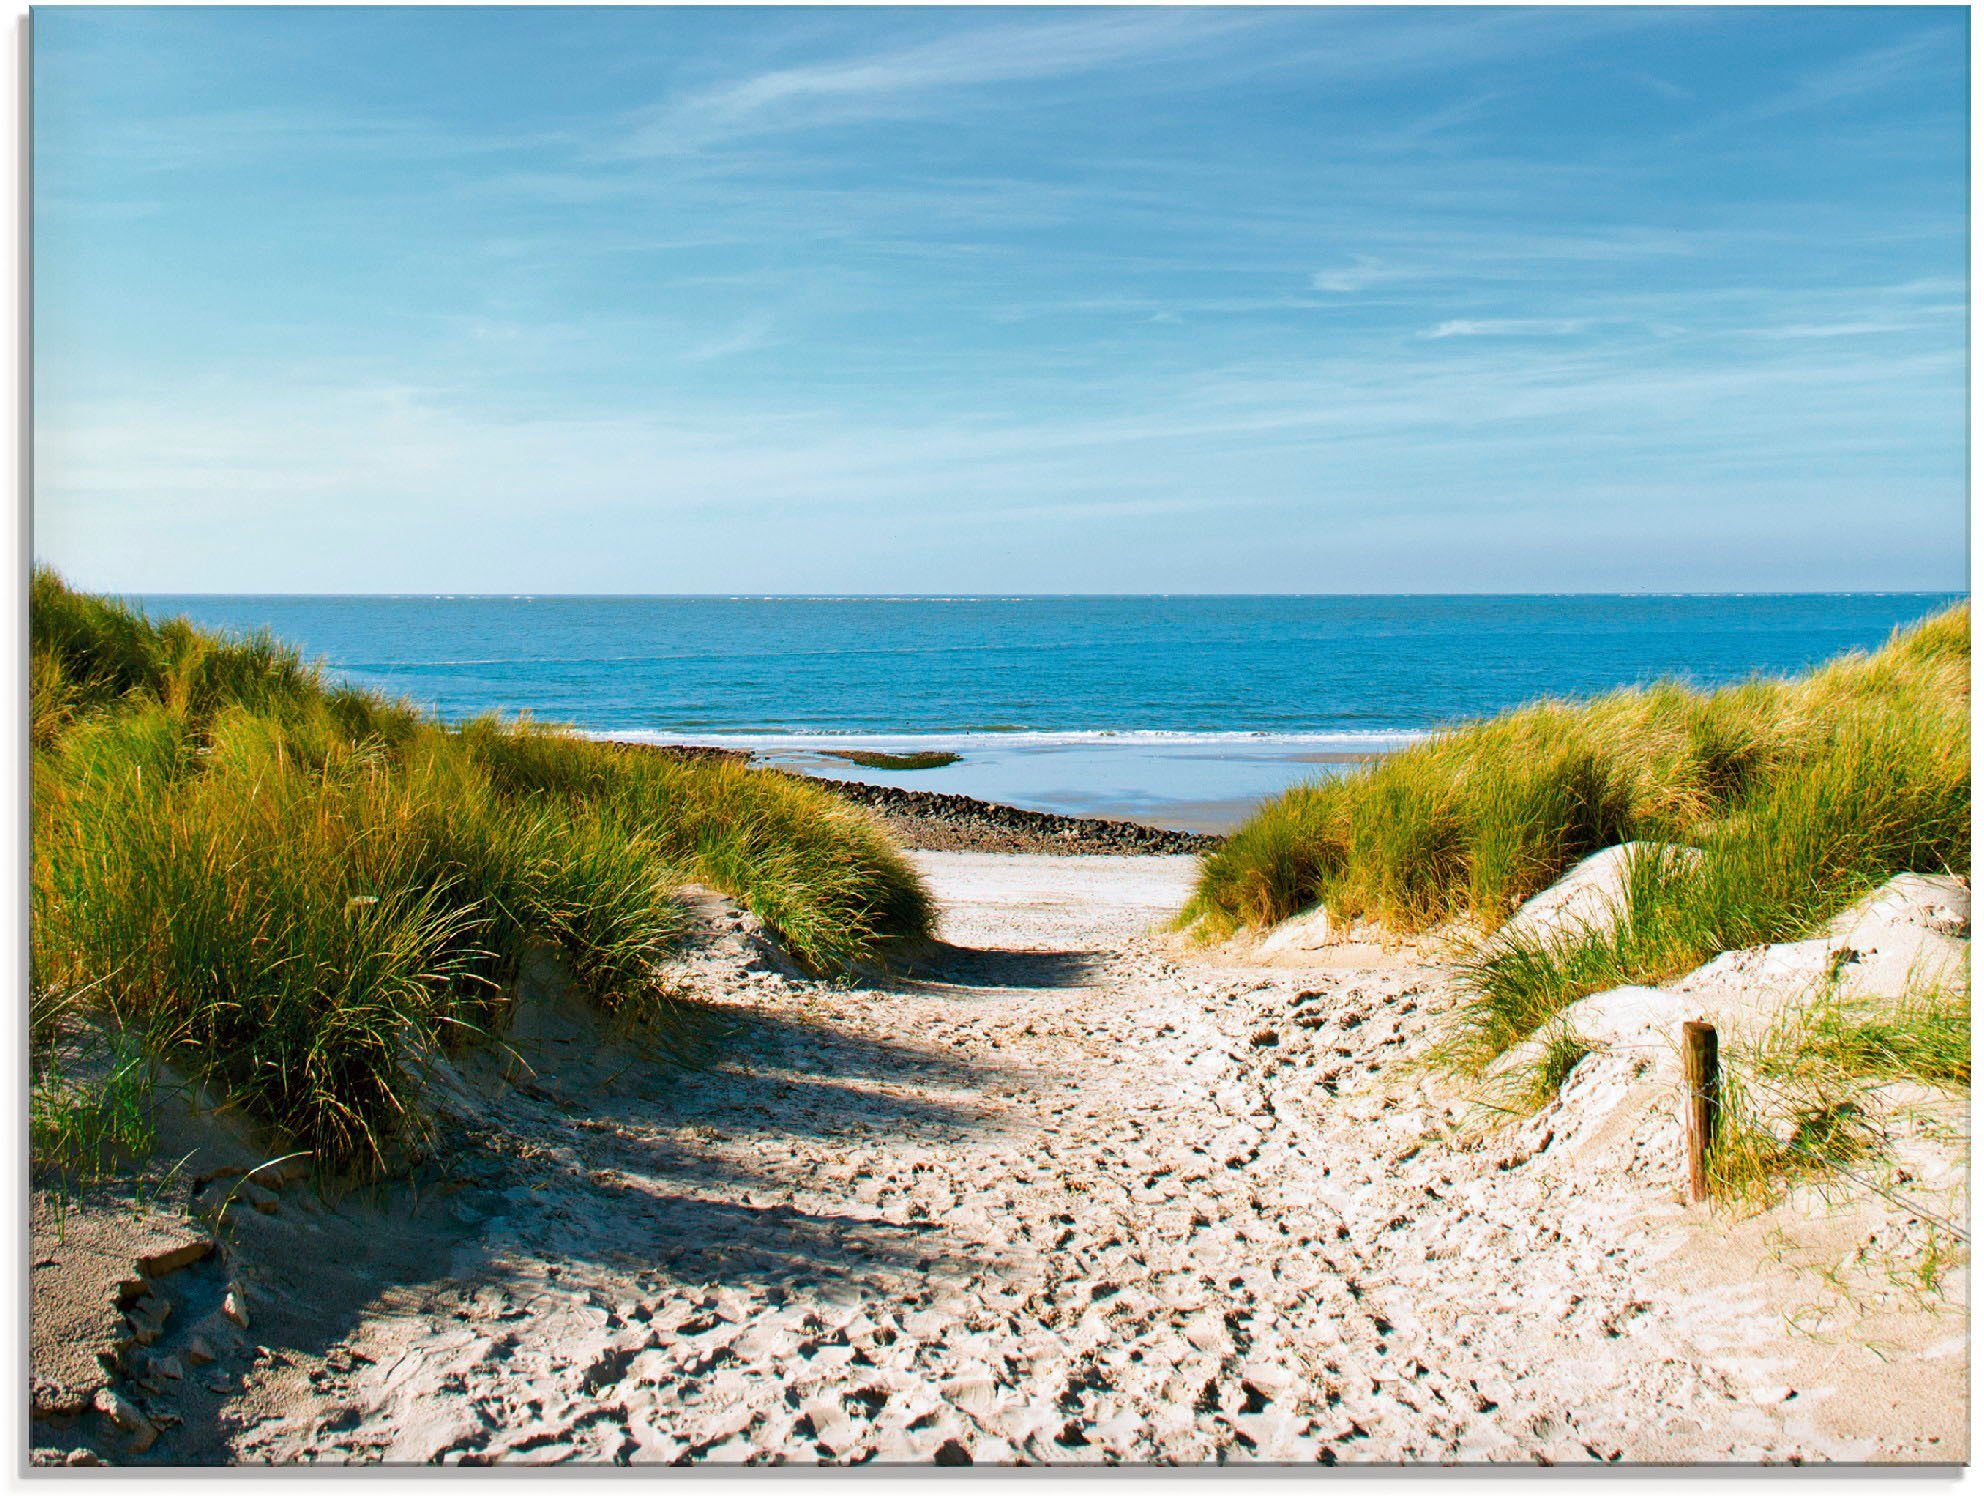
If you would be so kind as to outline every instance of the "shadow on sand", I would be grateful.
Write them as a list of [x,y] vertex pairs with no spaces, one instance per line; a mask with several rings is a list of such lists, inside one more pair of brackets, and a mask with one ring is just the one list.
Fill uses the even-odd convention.
[[986,991],[1071,988],[1091,984],[1100,973],[1105,958],[1098,952],[1075,950],[986,949],[939,944],[902,981],[913,990],[930,990],[951,987]]
[[[455,1119],[448,1145],[412,1177],[320,1200],[298,1186],[274,1213],[238,1212],[227,1251],[256,1305],[252,1340],[262,1361],[314,1363],[369,1319],[394,1315],[441,1321],[466,1292],[508,1285],[555,1267],[578,1282],[593,1276],[736,1287],[771,1297],[925,1273],[942,1263],[968,1270],[937,1222],[884,1220],[860,1206],[803,1208],[765,1198],[797,1184],[782,1139],[827,1139],[884,1144],[897,1136],[930,1140],[987,1126],[975,1099],[992,1073],[933,1046],[857,1033],[833,1021],[833,988],[819,988],[816,1018],[722,1003],[700,1004],[715,1062],[688,1069],[631,1048],[577,1008],[536,1024],[528,1057],[537,1077],[526,1085],[480,1084],[479,1116]],[[976,1001],[1005,989],[1078,986],[1093,973],[1096,958],[1078,952],[941,949],[890,988]],[[184,1423],[156,1451],[165,1462],[226,1461],[241,1409],[224,1394],[194,1389],[178,1410]],[[738,1157],[742,1138],[762,1139],[762,1155]],[[296,1401],[316,1401],[294,1370]]]

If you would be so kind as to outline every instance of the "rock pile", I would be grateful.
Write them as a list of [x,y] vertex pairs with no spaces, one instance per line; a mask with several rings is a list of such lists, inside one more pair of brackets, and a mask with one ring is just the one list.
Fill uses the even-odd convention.
[[917,850],[1079,854],[1201,854],[1219,846],[1221,837],[1106,819],[1061,816],[950,794],[829,779],[812,779],[833,794],[874,811],[905,844]]
[[[803,775],[794,775],[874,812],[905,845],[915,850],[1079,854],[1202,854],[1220,845],[1222,837],[1102,818],[1076,817],[1033,811],[959,795]],[[750,763],[753,755],[745,750],[699,745],[661,745],[610,741],[613,746],[630,752],[657,753],[692,761]]]

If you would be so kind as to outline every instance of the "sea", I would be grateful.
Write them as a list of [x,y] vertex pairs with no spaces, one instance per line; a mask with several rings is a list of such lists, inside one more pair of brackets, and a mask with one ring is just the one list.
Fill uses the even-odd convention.
[[[1228,830],[1264,799],[1300,781],[1340,772],[1445,726],[1545,697],[1576,698],[1669,676],[1703,686],[1801,671],[1845,650],[1877,648],[1895,629],[1957,600],[1957,594],[1864,593],[1795,595],[1249,596],[139,596],[145,611],[231,631],[269,630],[320,661],[333,677],[414,702],[451,721],[483,713],[522,714],[615,739],[746,747],[762,760],[812,773],[970,795],[1057,813],[1113,816],[1183,829]],[[868,769],[833,756],[855,750],[954,752],[957,763],[919,770]]]

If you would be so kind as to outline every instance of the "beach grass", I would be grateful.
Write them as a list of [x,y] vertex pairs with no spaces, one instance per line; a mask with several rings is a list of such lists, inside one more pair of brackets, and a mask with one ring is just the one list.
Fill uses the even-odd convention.
[[156,1145],[157,1132],[152,1113],[155,1066],[146,1051],[111,1033],[103,1040],[107,1052],[89,1076],[75,1075],[60,1055],[48,1048],[37,1052],[28,1099],[29,1153],[45,1169],[53,1169],[78,1182],[88,1182],[143,1160]]
[[222,638],[75,591],[38,571],[31,595],[31,982],[40,1008],[94,1011],[326,1160],[359,1171],[379,1169],[420,1139],[425,1124],[416,1076],[420,1056],[482,1038],[501,1026],[506,988],[529,947],[555,946],[590,1000],[608,1013],[648,1027],[681,1022],[666,966],[684,925],[677,888],[698,881],[732,895],[781,936],[800,962],[825,973],[878,962],[929,934],[933,912],[916,871],[871,820],[815,787],[733,764],[629,753],[550,728],[484,719],[454,729],[365,692],[331,687],[292,650],[266,637]]
[[[1466,973],[1472,990],[1447,1057],[1475,1071],[1583,995],[1626,983],[1666,981],[1721,951],[1805,935],[1870,888],[1901,871],[1969,873],[1969,609],[1965,603],[1900,631],[1878,652],[1847,654],[1798,679],[1753,681],[1705,692],[1671,681],[1579,702],[1548,701],[1441,733],[1362,772],[1297,788],[1268,805],[1208,858],[1181,921],[1211,938],[1269,925],[1320,903],[1344,920],[1369,919],[1408,933],[1458,921],[1481,941]],[[1645,854],[1630,860],[1618,921],[1549,938],[1496,934],[1513,910],[1591,852],[1628,841],[1701,848],[1700,859]]]
[[1538,1035],[1540,1042],[1533,1061],[1506,1074],[1493,1098],[1483,1096],[1492,1111],[1515,1117],[1532,1115],[1557,1097],[1579,1064],[1598,1049],[1566,1022],[1556,1021],[1543,1024]]
[[951,751],[931,750],[902,753],[862,750],[830,751],[827,756],[872,769],[900,771],[924,770],[945,767],[961,761],[961,755]]
[[1741,1203],[1769,1204],[1789,1185],[1870,1163],[1890,1152],[1885,1120],[1892,1088],[1911,1085],[1954,1096],[1966,1095],[1970,1087],[1970,994],[1966,986],[1929,985],[1887,1000],[1842,998],[1835,980],[1812,1003],[1787,1009],[1755,1043],[1735,1049],[1722,1067],[1716,1133],[1709,1157],[1709,1183],[1716,1195]]

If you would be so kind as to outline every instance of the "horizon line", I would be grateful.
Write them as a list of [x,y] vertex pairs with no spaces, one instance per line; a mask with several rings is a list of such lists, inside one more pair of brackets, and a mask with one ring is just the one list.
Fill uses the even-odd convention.
[[837,592],[818,590],[783,592],[620,592],[486,591],[276,592],[79,589],[116,597],[317,600],[473,600],[840,601],[951,601],[1114,600],[1174,599],[1189,600],[1397,599],[1696,598],[1916,597],[1969,596],[1969,586],[1940,588],[1896,587],[1812,589],[1695,589],[1357,592],[1185,592],[1178,591],[1052,592],[1005,591],[985,592]]

